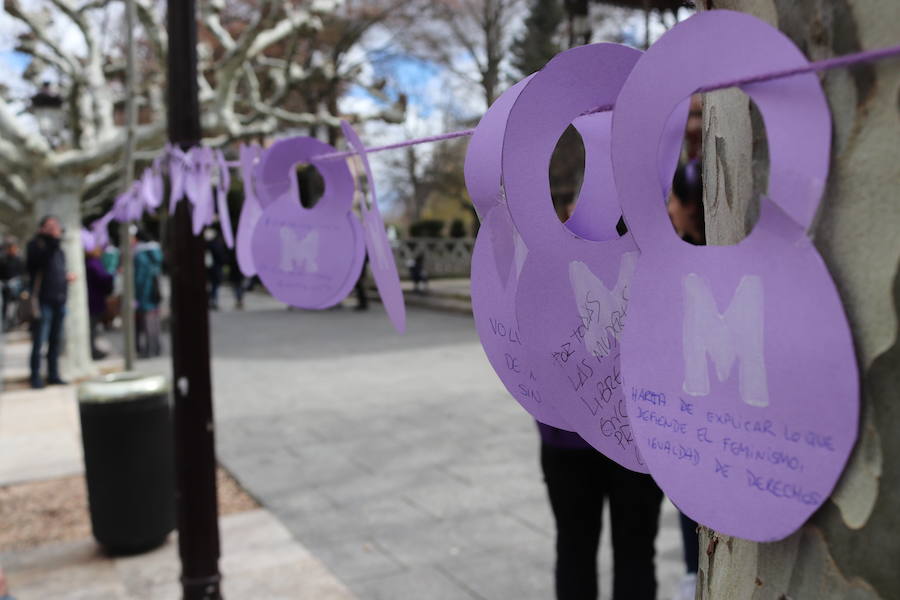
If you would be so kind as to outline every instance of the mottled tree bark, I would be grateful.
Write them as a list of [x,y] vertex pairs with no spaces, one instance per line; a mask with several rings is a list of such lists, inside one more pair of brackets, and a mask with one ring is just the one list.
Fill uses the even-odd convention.
[[[900,431],[900,347],[897,340],[900,309],[900,202],[898,198],[900,168],[900,60],[893,59],[825,73],[821,78],[833,115],[832,167],[820,208],[810,234],[836,282],[852,328],[861,381],[861,418],[858,444],[832,497],[797,533],[780,542],[760,544],[725,536],[701,527],[701,559],[697,598],[706,599],[886,600],[900,598]],[[731,90],[707,95],[704,102],[704,163],[707,235],[710,243],[727,244],[741,240],[754,225],[759,207],[755,197],[766,188],[767,153],[761,123],[742,93]],[[724,8],[749,12],[781,29],[813,60],[896,44],[900,39],[900,3],[895,0],[703,0],[701,9]]]

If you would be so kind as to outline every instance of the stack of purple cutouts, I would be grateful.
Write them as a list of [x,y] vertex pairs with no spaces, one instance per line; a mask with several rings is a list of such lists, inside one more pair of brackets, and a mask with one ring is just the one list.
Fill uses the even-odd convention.
[[[858,415],[858,375],[849,328],[837,291],[820,256],[806,235],[827,180],[830,139],[830,113],[816,75],[808,74],[741,86],[761,111],[767,130],[771,168],[759,223],[747,238],[735,246],[692,246],[677,238],[664,206],[678,157],[688,101],[694,91],[719,82],[807,64],[801,52],[779,31],[750,16],[727,11],[710,11],[676,25],[645,53],[613,44],[594,44],[564,52],[499,98],[478,126],[466,159],[466,183],[483,223],[472,260],[472,294],[476,325],[489,361],[511,394],[538,421],[578,432],[591,446],[630,470],[649,472],[674,503],[691,518],[718,531],[756,541],[779,540],[796,530],[830,496],[855,442]],[[556,142],[570,122],[581,132],[586,151],[585,177],[573,216],[563,225],[551,204],[548,168]],[[628,231],[620,237],[613,227],[622,215]],[[604,106],[614,106],[611,117],[589,114]]]

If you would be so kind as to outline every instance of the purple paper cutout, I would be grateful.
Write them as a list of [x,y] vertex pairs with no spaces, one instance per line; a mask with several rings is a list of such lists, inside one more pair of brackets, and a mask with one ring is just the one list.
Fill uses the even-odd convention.
[[176,208],[176,204],[185,196],[185,177],[189,164],[189,157],[179,147],[172,145],[167,145],[167,149],[170,183],[171,188],[170,191],[169,212],[174,215]]
[[161,175],[158,170],[158,164],[154,160],[154,164],[146,169],[141,176],[140,183],[141,194],[145,207],[150,211],[156,210],[162,203],[164,190],[162,184]]
[[[578,117],[572,123],[580,134],[585,151],[585,167],[581,190],[575,209],[565,224],[570,231],[581,238],[600,241],[617,237],[616,226],[621,216],[613,179],[610,152],[611,130],[611,111]],[[593,210],[578,210],[580,202],[587,196],[594,203]]]
[[187,171],[185,179],[185,189],[187,196],[193,207],[192,218],[192,227],[194,235],[199,235],[207,225],[212,224],[214,216],[214,207],[212,185],[212,171],[214,156],[212,149],[200,146],[194,146],[189,153],[191,168]]
[[508,391],[530,415],[539,421],[566,430],[571,429],[544,397],[531,368],[523,348],[515,311],[515,298],[521,268],[527,249],[512,224],[501,185],[500,160],[503,136],[509,111],[522,89],[533,76],[529,76],[508,89],[492,104],[480,121],[468,146],[465,162],[465,176],[467,189],[481,221],[471,260],[471,293],[473,316],[481,344],[492,367]]
[[371,200],[371,207],[368,206],[366,198],[362,197],[360,202],[365,242],[370,261],[369,265],[385,309],[396,331],[404,334],[406,327],[406,315],[404,298],[395,259],[387,236],[383,219],[378,206],[374,179],[364,146],[353,128],[345,121],[341,121],[342,130],[350,146],[359,156],[363,165],[368,183],[368,189]]
[[744,13],[713,11],[695,15],[667,32],[637,64],[621,92],[613,123],[613,165],[625,217],[643,251],[630,290],[627,322],[622,343],[622,372],[633,430],[653,477],[675,504],[690,517],[722,533],[757,541],[780,540],[794,531],[829,497],[856,440],[858,417],[858,373],[848,323],[826,266],[804,233],[820,199],[814,193],[827,178],[831,131],[829,109],[816,75],[802,75],[741,87],[753,98],[765,121],[771,165],[768,199],[763,197],[759,222],[749,236],[737,245],[695,247],[679,241],[661,205],[662,191],[649,176],[667,112],[703,85],[808,64],[804,56],[783,33]]
[[98,246],[97,241],[95,237],[92,232],[85,228],[81,228],[80,234],[82,245],[85,252],[91,252]]
[[133,181],[129,188],[115,199],[111,212],[112,217],[119,222],[125,222],[139,220],[144,212],[145,202],[143,197],[141,181]]
[[227,195],[231,181],[227,163],[221,150],[217,150],[215,154],[219,176],[216,187],[216,191],[217,211],[219,215],[219,222],[225,243],[229,249],[234,247],[234,237],[227,199]]
[[113,215],[111,211],[104,215],[92,223],[90,228],[96,244],[101,247],[105,247],[109,244],[108,225],[113,219]]
[[[503,178],[510,214],[529,251],[521,273],[516,298],[516,312],[526,354],[542,390],[543,401],[550,402],[564,421],[592,446],[627,469],[647,472],[631,430],[621,381],[618,343],[628,305],[628,285],[639,253],[631,233],[599,241],[580,238],[559,222],[550,200],[548,166],[558,138],[573,119],[597,106],[614,104],[620,88],[641,52],[615,44],[592,44],[558,54],[527,85],[516,100],[508,118],[502,153]],[[659,186],[658,167],[654,164],[652,180]]]
[[[364,236],[359,222],[351,211],[354,187],[353,177],[345,161],[329,160],[319,162],[311,161],[315,156],[336,152],[333,147],[316,139],[302,136],[278,141],[263,154],[258,170],[257,191],[269,198],[252,236],[253,263],[263,283],[277,299],[294,306],[310,309],[323,309],[338,303],[353,289],[361,271],[365,253]],[[300,205],[295,165],[305,161],[313,162],[325,181],[325,192],[313,209],[306,209]]]
[[[517,325],[515,300],[519,278],[528,250],[512,223],[502,191],[498,194],[500,174],[490,169],[498,169],[502,138],[509,110],[526,81],[509,89],[489,109],[476,129],[466,157],[466,180],[474,203],[481,206],[482,221],[472,258],[472,293],[473,311],[480,339],[490,362],[508,390],[530,414],[540,421],[564,429],[572,429],[545,398],[544,387],[536,377]],[[619,238],[615,226],[620,217],[609,154],[611,120],[609,114],[600,113],[576,118],[573,122],[583,139],[586,152],[584,180],[574,212],[564,227],[584,238],[600,240]],[[660,163],[661,176],[668,171],[669,178],[676,162],[686,114],[686,107],[674,114],[667,139],[669,153],[675,155]],[[554,213],[553,223],[560,227]]]
[[509,88],[493,103],[482,117],[469,142],[464,163],[464,172],[466,187],[480,220],[485,221],[490,210],[501,203],[501,182],[500,147],[508,113],[515,99],[533,75],[530,75]]
[[252,238],[255,227],[262,213],[262,209],[258,202],[254,187],[254,168],[261,154],[261,149],[257,146],[240,146],[240,162],[244,193],[244,198],[239,219],[236,241],[236,254],[239,267],[245,276],[250,277],[256,274],[252,253]]

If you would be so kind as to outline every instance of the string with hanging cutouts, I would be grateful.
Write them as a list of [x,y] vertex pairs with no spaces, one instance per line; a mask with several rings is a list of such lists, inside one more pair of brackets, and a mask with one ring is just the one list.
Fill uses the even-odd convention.
[[[728,88],[834,69],[900,56],[900,44],[879,49],[849,54],[813,62],[795,68],[778,70],[770,72],[709,85],[696,90],[696,93],[705,93]],[[385,145],[366,148],[367,153],[381,152],[416,145],[448,140],[473,135],[475,128],[410,139]],[[318,155],[313,160],[327,160],[344,159],[355,155],[356,151],[349,150]],[[612,111],[614,104],[604,104],[585,112],[583,115]]]

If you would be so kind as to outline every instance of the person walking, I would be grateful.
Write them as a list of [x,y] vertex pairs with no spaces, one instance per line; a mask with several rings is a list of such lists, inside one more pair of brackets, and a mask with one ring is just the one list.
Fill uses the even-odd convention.
[[369,263],[369,259],[368,254],[366,254],[359,278],[355,286],[355,291],[357,298],[357,304],[354,309],[357,311],[366,311],[368,308],[368,299],[366,287],[367,283],[367,267]]
[[30,300],[33,304],[32,337],[32,349],[30,359],[30,383],[33,388],[44,388],[44,381],[41,377],[41,355],[45,342],[47,345],[47,384],[66,384],[60,375],[58,361],[64,321],[69,283],[75,278],[66,271],[66,258],[60,242],[63,232],[59,219],[52,215],[46,215],[40,220],[38,233],[28,242],[26,249],[26,264],[30,282]]
[[107,298],[113,291],[114,276],[107,271],[102,261],[101,257],[103,250],[96,242],[92,234],[86,230],[81,232],[85,253],[85,269],[88,294],[88,302],[90,322],[90,347],[92,360],[101,360],[108,355],[96,346],[97,330],[107,308]]
[[237,259],[237,255],[236,251],[228,250],[228,255],[229,259],[228,266],[228,278],[233,290],[235,301],[235,310],[243,310],[244,306],[243,298],[247,287],[247,283],[240,269]]
[[598,596],[597,555],[601,532],[603,503],[609,501],[613,558],[613,586],[612,600],[655,600],[657,589],[655,570],[655,544],[663,493],[649,475],[633,472],[617,464],[590,446],[578,434],[538,423],[541,439],[541,463],[549,498],[557,529],[556,543],[555,587],[557,600],[596,600]]
[[162,300],[160,285],[160,278],[162,271],[163,256],[160,244],[154,240],[143,230],[139,229],[136,235],[137,242],[134,249],[134,272],[136,335],[137,350],[140,357],[144,358],[161,355],[161,338],[160,307]]
[[10,311],[21,293],[23,284],[22,279],[25,272],[25,263],[19,255],[18,241],[14,238],[8,238],[4,243],[0,260],[0,285],[2,285],[2,313],[0,313],[0,324],[5,332],[17,324],[14,316],[10,316]]
[[228,252],[225,244],[217,229],[210,227],[205,230],[206,249],[205,258],[207,269],[207,273],[209,300],[209,308],[213,310],[219,310],[219,305],[218,298],[219,290],[223,281],[224,268],[228,261]]

